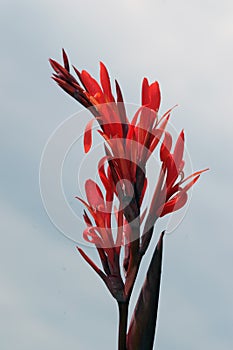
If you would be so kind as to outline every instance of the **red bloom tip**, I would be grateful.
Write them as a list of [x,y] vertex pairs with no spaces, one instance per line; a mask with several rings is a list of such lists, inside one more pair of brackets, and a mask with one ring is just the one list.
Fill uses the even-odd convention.
[[114,98],[112,94],[110,80],[108,72],[106,67],[101,61],[100,64],[100,79],[101,85],[103,89],[103,91],[106,96],[108,100],[108,101],[105,102],[114,102]]
[[142,105],[144,105],[144,106],[149,104],[150,102],[149,86],[148,79],[146,78],[144,78],[142,84]]
[[70,70],[68,58],[66,53],[63,47],[62,52],[63,60],[65,69],[69,72]]
[[161,97],[159,85],[157,81],[149,85],[147,77],[143,79],[142,88],[142,105],[147,107],[155,111],[156,112],[158,112],[160,105]]
[[158,112],[160,105],[161,97],[159,85],[157,81],[152,84],[151,83],[150,90],[150,108],[157,112]]

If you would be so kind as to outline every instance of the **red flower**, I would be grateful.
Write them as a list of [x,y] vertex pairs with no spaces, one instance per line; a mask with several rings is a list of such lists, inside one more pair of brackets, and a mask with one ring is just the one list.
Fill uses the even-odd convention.
[[[180,133],[172,154],[172,136],[165,130],[170,117],[171,109],[158,119],[158,115],[161,99],[161,95],[158,82],[149,83],[145,77],[142,84],[142,99],[141,104],[130,122],[127,116],[122,94],[119,84],[115,80],[116,94],[116,99],[113,95],[109,75],[104,63],[100,63],[100,84],[85,70],[80,72],[73,66],[80,82],[70,73],[69,62],[66,54],[63,49],[64,67],[52,59],[50,62],[55,72],[53,79],[68,93],[84,106],[90,110],[95,117],[87,124],[84,135],[84,148],[86,153],[90,150],[92,143],[92,124],[96,119],[100,126],[99,132],[104,139],[105,150],[106,156],[101,159],[97,169],[105,190],[105,198],[97,183],[88,179],[85,186],[87,202],[79,198],[86,207],[89,214],[84,210],[84,217],[87,227],[83,232],[84,239],[96,245],[103,267],[103,271],[98,268],[79,247],[79,251],[86,260],[104,280],[114,297],[124,298],[130,295],[140,263],[142,256],[148,247],[156,220],[183,207],[188,199],[188,191],[198,179],[201,173],[207,169],[196,172],[184,179],[184,131]],[[149,210],[141,213],[142,202],[147,188],[146,165],[148,160],[162,139],[160,149],[161,170]],[[124,266],[126,273],[126,279],[124,284],[120,275],[119,258],[121,245],[125,246]],[[112,229],[112,210],[114,198],[118,200],[119,206],[114,215],[117,221],[117,236],[114,241]],[[141,229],[141,224],[145,216],[145,223],[143,233]]]
[[160,104],[160,90],[158,82],[155,82],[150,85],[145,77],[142,86],[142,105],[135,114],[131,123],[127,118],[125,106],[119,84],[115,81],[117,98],[115,99],[112,92],[109,75],[106,68],[103,63],[100,63],[100,84],[87,72],[84,70],[80,73],[74,66],[74,69],[80,81],[80,83],[71,75],[67,55],[63,49],[63,55],[64,67],[52,59],[50,62],[55,72],[53,79],[67,92],[92,112],[95,118],[88,122],[84,134],[84,146],[85,152],[88,152],[92,143],[92,126],[95,119],[97,120],[101,128],[99,132],[103,137],[106,143],[105,149],[112,176],[111,180],[115,187],[118,185],[116,193],[121,199],[132,196],[132,187],[135,191],[136,201],[141,204],[143,199],[147,184],[147,180],[145,175],[146,169],[146,163],[158,144],[163,134],[169,119],[171,109],[158,120],[158,112]]
[[[110,140],[116,138],[131,140],[138,142],[153,152],[160,139],[162,132],[165,128],[169,118],[169,111],[158,121],[157,115],[160,104],[160,90],[158,82],[155,82],[150,85],[145,77],[142,85],[142,106],[136,113],[131,124],[128,120],[121,90],[117,81],[115,79],[116,99],[115,99],[112,92],[110,80],[108,72],[104,64],[100,61],[100,84],[85,70],[80,72],[73,66],[80,82],[70,73],[70,68],[67,56],[63,49],[63,55],[64,67],[50,58],[50,62],[55,72],[53,78],[61,88],[81,103],[84,107],[89,108],[102,129],[101,133],[105,139]],[[92,133],[91,131],[94,118],[86,126],[84,138],[84,144],[85,152],[88,152],[92,143]],[[146,155],[143,153],[144,159],[146,161]]]

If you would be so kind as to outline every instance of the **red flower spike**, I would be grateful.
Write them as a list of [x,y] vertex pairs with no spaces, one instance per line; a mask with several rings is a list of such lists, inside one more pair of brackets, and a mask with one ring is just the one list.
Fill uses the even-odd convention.
[[[148,248],[152,236],[155,223],[157,219],[182,208],[187,202],[189,190],[197,181],[204,170],[195,172],[184,178],[184,131],[180,133],[174,147],[171,135],[165,131],[173,108],[169,110],[158,120],[158,115],[161,99],[160,87],[157,81],[149,84],[147,77],[142,81],[141,104],[130,122],[127,116],[121,88],[115,79],[116,99],[113,94],[109,74],[104,64],[100,61],[100,83],[84,70],[80,72],[73,66],[74,70],[78,77],[78,81],[71,75],[69,61],[64,49],[62,52],[64,67],[53,60],[49,60],[55,72],[53,78],[61,88],[92,112],[100,127],[98,131],[104,140],[104,147],[106,156],[101,159],[98,165],[99,176],[104,188],[103,194],[97,183],[92,180],[87,180],[85,186],[87,202],[79,198],[89,212],[84,211],[83,217],[87,227],[82,234],[86,241],[95,245],[102,265],[103,271],[78,247],[79,252],[88,263],[102,278],[112,295],[118,301],[121,321],[127,319],[127,312],[128,304],[140,265],[142,257]],[[161,272],[162,251],[161,247],[163,235],[162,235],[147,274],[147,278],[139,298],[128,335],[128,345],[130,349],[140,344],[140,349],[145,347],[152,348],[153,344],[159,293],[159,284]],[[146,166],[148,160],[160,141],[162,141],[160,148],[161,169],[149,209],[142,210],[142,202],[147,189]],[[87,153],[92,145],[92,129],[94,118],[87,123],[84,134],[84,149]],[[120,322],[119,350],[126,349],[126,322]],[[126,246],[123,261],[123,267],[126,273],[124,283],[121,277],[121,261],[120,254],[122,245]],[[142,331],[145,319],[149,320],[151,327]],[[112,215],[113,203],[116,199],[118,203],[116,213]],[[116,237],[113,233],[112,226],[115,219],[117,224]],[[151,307],[155,309],[154,317],[151,323]],[[143,235],[140,229],[144,221]],[[151,288],[154,283],[156,277],[156,288]]]

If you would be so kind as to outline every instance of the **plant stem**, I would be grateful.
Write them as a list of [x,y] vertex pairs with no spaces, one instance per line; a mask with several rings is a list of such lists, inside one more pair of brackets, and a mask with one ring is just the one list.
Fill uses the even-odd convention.
[[126,347],[126,340],[127,328],[128,310],[128,301],[126,302],[118,302],[119,316],[119,323],[118,342],[118,350],[127,350]]

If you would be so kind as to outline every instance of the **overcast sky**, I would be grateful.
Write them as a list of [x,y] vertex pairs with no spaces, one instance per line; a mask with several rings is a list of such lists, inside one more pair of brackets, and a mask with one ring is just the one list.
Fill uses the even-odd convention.
[[[233,265],[232,192],[232,143],[233,121],[232,114],[233,88],[232,84],[233,40],[233,4],[231,0],[213,1],[130,0],[114,2],[110,1],[50,0],[20,1],[2,0],[0,14],[1,63],[0,67],[1,145],[1,182],[0,307],[0,349],[13,350],[116,349],[117,317],[116,304],[100,280],[76,252],[75,243],[68,239],[57,230],[48,217],[41,201],[39,186],[39,167],[41,155],[46,142],[57,126],[82,108],[50,80],[51,72],[48,62],[49,57],[60,60],[62,46],[66,49],[73,64],[97,76],[101,59],[110,70],[111,77],[119,80],[127,103],[139,103],[142,77],[147,76],[151,81],[159,80],[162,91],[162,112],[174,105],[180,104],[173,114],[172,121],[177,130],[185,129],[187,144],[194,169],[210,167],[210,171],[202,177],[195,187],[187,215],[177,229],[165,238],[164,263],[156,344],[155,348],[161,350],[175,349],[184,350],[230,350],[233,346],[233,288],[232,269]],[[145,260],[137,283],[136,294],[143,279],[144,271],[149,261],[149,255]],[[152,247],[156,242],[162,224],[156,230]],[[93,254],[92,248],[87,252]]]

